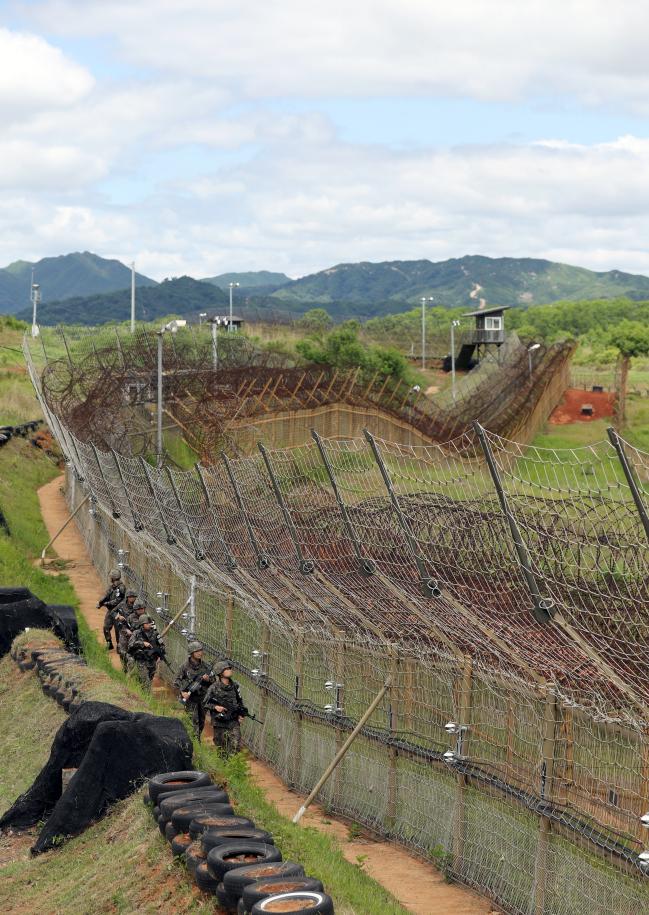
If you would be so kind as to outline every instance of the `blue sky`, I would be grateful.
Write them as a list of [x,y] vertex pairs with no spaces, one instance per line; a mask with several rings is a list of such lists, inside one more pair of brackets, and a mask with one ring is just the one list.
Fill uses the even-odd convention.
[[122,0],[14,0],[0,4],[0,110],[5,128],[0,139],[0,227],[4,244],[0,262],[88,249],[128,261],[155,278],[187,272],[198,277],[231,270],[271,269],[297,276],[343,261],[429,258],[435,260],[472,253],[547,257],[602,270],[616,268],[649,274],[645,238],[649,225],[649,70],[644,45],[649,16],[638,4],[621,0],[612,19],[609,5],[598,0],[457,2],[451,6],[427,0],[405,0],[397,7],[382,0],[330,1],[325,8],[288,0],[269,5],[253,0],[141,0],[136,5]]

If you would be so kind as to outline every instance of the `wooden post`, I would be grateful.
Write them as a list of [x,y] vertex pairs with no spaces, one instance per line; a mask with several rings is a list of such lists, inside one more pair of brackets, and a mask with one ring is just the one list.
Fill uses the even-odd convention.
[[[472,680],[473,674],[472,661],[470,657],[466,656],[462,670],[462,678],[460,683],[458,707],[459,725],[468,730],[461,730],[457,740],[457,747],[460,751],[462,756],[467,756],[471,721]],[[453,872],[460,875],[462,867],[466,831],[465,814],[465,807],[467,779],[464,774],[458,773],[457,777],[456,798],[454,817],[453,844]]]
[[[554,766],[555,762],[557,703],[553,685],[548,685],[545,700],[545,708],[543,729],[542,766],[540,793],[543,800],[552,801],[554,793]],[[545,901],[546,883],[548,875],[548,852],[551,829],[551,823],[548,817],[540,815],[538,842],[534,878],[534,915],[545,915]]]
[[[386,831],[389,836],[395,830],[397,814],[397,802],[398,780],[397,772],[398,758],[398,752],[395,746],[391,745],[388,748],[387,802],[386,819]],[[398,671],[398,656],[394,647],[390,652],[390,672],[391,686],[388,694],[389,698],[389,725],[390,737],[394,739],[398,731],[398,688],[399,684]]]
[[[301,781],[302,757],[302,732],[303,714],[299,709],[294,717],[295,724],[294,729],[294,739],[292,759],[291,785],[299,788]],[[295,680],[294,701],[298,704],[302,701],[303,693],[304,639],[304,635],[301,630],[297,637],[295,659]]]

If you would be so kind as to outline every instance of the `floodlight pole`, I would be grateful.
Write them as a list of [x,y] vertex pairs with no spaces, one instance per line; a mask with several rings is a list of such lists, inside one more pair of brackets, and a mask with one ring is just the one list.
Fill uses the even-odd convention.
[[134,260],[131,264],[131,314],[130,329],[132,335],[135,330],[135,264]]
[[162,457],[163,453],[162,444],[162,399],[163,395],[162,386],[163,360],[163,330],[156,332],[157,340],[157,440],[156,444],[157,464],[158,469],[162,466]]
[[426,328],[425,324],[426,316],[425,310],[427,301],[433,301],[435,297],[428,297],[422,296],[420,300],[422,308],[422,327],[421,331],[422,337],[422,365],[421,363],[422,370],[425,370],[426,350]]
[[229,282],[229,323],[228,332],[233,332],[233,291],[234,287],[238,287],[240,284],[237,282]]
[[33,282],[34,271],[32,268],[32,274],[31,295],[33,310],[33,316],[31,334],[33,338],[39,335],[39,331],[37,323],[37,308],[41,298],[40,285]]
[[452,320],[451,325],[451,376],[452,398],[454,405],[456,401],[456,378],[455,355],[455,327],[459,326],[460,321]]

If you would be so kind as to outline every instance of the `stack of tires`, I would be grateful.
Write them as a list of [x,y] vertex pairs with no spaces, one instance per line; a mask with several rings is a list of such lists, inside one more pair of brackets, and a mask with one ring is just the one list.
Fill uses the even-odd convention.
[[196,884],[204,892],[214,894],[221,908],[226,912],[244,915],[279,912],[291,914],[308,911],[309,915],[333,915],[333,904],[319,880],[306,876],[301,865],[284,859],[271,834],[255,827],[253,821],[236,815],[224,790],[213,784],[207,773],[196,771],[164,773],[151,778],[148,785],[148,799],[160,830],[170,843],[174,856],[182,857]]

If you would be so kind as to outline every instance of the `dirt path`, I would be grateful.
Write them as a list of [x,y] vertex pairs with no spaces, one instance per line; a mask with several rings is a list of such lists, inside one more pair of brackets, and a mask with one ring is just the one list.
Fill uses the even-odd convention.
[[[76,526],[75,522],[71,522],[56,541],[53,548],[61,559],[68,561],[65,572],[71,580],[80,602],[81,611],[89,625],[98,635],[100,644],[103,644],[103,621],[105,610],[96,608],[97,601],[106,589],[106,583],[101,581],[87,553],[85,544]],[[54,535],[66,521],[70,513],[62,491],[66,478],[61,475],[39,489],[38,494],[42,516],[50,537]],[[116,650],[110,653],[112,663],[115,668],[122,669]]]
[[[591,422],[595,420],[614,416],[615,400],[615,394],[607,392],[595,392],[569,388],[565,392],[561,400],[549,418],[549,423],[559,425],[577,422]],[[583,405],[590,405],[593,409],[592,415],[581,415],[581,409]]]
[[[326,814],[322,808],[314,804],[302,819],[303,825],[335,836],[346,859],[355,864],[361,863],[365,872],[391,892],[405,908],[416,915],[487,915],[498,912],[488,901],[461,887],[447,883],[436,869],[408,853],[398,845],[381,841],[364,834],[349,841],[349,825]],[[65,571],[71,580],[80,601],[81,611],[101,643],[104,611],[96,608],[97,597],[104,589],[87,553],[85,545],[73,521],[56,541],[55,550],[61,558],[70,561]],[[249,762],[253,778],[280,813],[290,818],[294,815],[302,800],[301,796],[289,790],[267,765],[251,758]],[[38,493],[43,519],[51,537],[59,529],[70,513],[62,492],[64,477],[60,476],[41,488]],[[113,666],[120,667],[116,653],[110,652]],[[207,727],[202,739],[210,739],[211,730]]]

